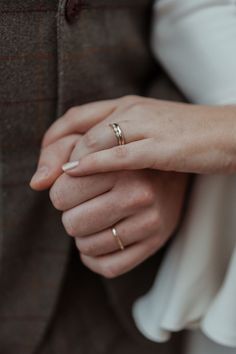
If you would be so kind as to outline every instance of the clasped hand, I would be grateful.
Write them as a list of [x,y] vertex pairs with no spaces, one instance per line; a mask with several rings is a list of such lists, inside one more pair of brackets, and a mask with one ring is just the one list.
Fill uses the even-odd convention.
[[[173,233],[178,223],[182,207],[187,181],[187,175],[173,172],[165,172],[144,168],[129,170],[122,167],[111,169],[98,174],[89,171],[81,177],[71,170],[72,176],[62,172],[62,165],[69,161],[80,160],[93,155],[102,150],[115,146],[116,141],[111,129],[110,134],[100,129],[106,124],[109,130],[108,122],[116,121],[116,115],[123,113],[127,105],[132,106],[142,98],[132,96],[119,99],[93,103],[73,108],[68,111],[49,128],[44,137],[37,170],[31,181],[31,187],[36,190],[50,189],[50,197],[54,207],[62,212],[62,222],[68,234],[74,238],[84,264],[93,271],[109,278],[115,277],[132,269],[154,253],[164,244]],[[115,225],[125,247],[125,251],[120,251],[110,229]],[[143,116],[143,128],[150,123],[147,117]]]

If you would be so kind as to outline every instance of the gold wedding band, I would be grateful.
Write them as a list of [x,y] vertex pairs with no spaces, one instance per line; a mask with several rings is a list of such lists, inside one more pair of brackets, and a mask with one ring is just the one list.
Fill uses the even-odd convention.
[[123,251],[125,247],[124,246],[119,236],[115,227],[113,227],[112,230],[112,234],[114,238],[115,238],[118,245],[120,249],[121,250]]
[[125,145],[126,141],[125,143],[125,137],[123,132],[121,128],[118,123],[111,123],[113,124],[109,124],[109,125],[113,130],[117,140],[119,146],[120,145]]

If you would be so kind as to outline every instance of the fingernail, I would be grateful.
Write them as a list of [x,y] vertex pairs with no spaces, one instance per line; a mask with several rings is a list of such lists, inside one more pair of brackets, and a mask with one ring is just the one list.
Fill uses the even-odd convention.
[[32,183],[36,183],[48,177],[49,173],[49,168],[46,166],[42,166],[38,168],[32,178],[30,182],[30,184]]
[[79,162],[80,161],[71,161],[73,162],[69,162],[67,163],[62,166],[62,170],[65,172],[69,170],[71,170],[78,166]]

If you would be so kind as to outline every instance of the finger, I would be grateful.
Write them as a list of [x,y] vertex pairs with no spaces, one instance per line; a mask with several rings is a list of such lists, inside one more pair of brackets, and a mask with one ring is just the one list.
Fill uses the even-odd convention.
[[134,121],[128,120],[118,121],[122,118],[125,119],[127,113],[119,111],[111,115],[106,121],[99,124],[93,127],[86,133],[84,135],[73,151],[71,156],[71,160],[78,159],[90,153],[114,147],[118,145],[118,139],[115,132],[113,127],[111,126],[112,122],[118,122],[122,134],[126,143],[134,142],[135,141],[145,139],[146,134],[146,126],[145,121]]
[[143,241],[126,248],[124,251],[119,251],[115,253],[99,257],[92,257],[82,254],[80,254],[82,262],[92,271],[101,275],[107,278],[113,278],[121,275],[129,271],[137,266],[157,251],[158,248],[161,247],[161,241],[155,236],[153,236]]
[[113,191],[104,194],[98,197],[88,201],[76,207],[66,211],[63,213],[62,220],[64,226],[67,232],[70,236],[77,237],[81,237],[96,233],[106,229],[117,223],[120,220],[130,215],[134,212],[132,208],[129,208],[129,202],[126,202],[125,207],[122,203],[119,193]]
[[[158,235],[159,224],[156,220],[156,217],[154,216],[152,211],[147,210],[147,211],[136,214],[125,219],[119,222],[114,226],[120,239],[122,243],[125,247],[143,240],[146,239],[155,234]],[[85,237],[75,239],[76,244],[81,253],[91,256],[99,256],[114,252],[119,250],[119,245],[112,233],[112,229],[110,228],[106,230],[96,234]]]
[[71,136],[65,137],[46,147],[41,150],[38,164],[37,169],[30,182],[30,187],[35,190],[43,190],[49,188],[54,182],[63,172],[60,166],[64,163],[67,162],[74,147],[79,138],[79,135],[69,135]]
[[63,116],[55,121],[50,127],[46,133],[43,139],[42,146],[44,147],[54,142],[60,138],[70,134],[80,133],[84,133],[94,125],[98,123],[113,112],[116,108],[118,104],[119,99],[112,100],[107,100],[90,103],[79,106],[73,107],[66,112]]
[[55,208],[59,210],[64,211],[70,209],[102,194],[111,190],[115,183],[116,175],[111,173],[105,173],[107,174],[102,174],[83,177],[73,178],[65,174],[61,175],[56,181],[53,185],[50,191],[50,198]]
[[[80,176],[112,171],[125,170],[132,170],[150,168],[154,165],[157,152],[155,149],[155,143],[152,138],[139,141],[124,145],[118,146],[113,148],[90,154],[82,158],[78,161],[73,161],[70,165],[66,164],[62,167],[64,171],[68,174],[72,176]],[[160,166],[161,164],[161,157],[160,159]],[[160,156],[162,155],[158,152]]]

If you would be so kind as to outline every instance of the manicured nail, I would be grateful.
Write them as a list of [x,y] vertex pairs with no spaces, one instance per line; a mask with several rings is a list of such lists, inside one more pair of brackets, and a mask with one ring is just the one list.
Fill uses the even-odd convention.
[[39,182],[44,179],[48,177],[49,173],[49,168],[46,166],[42,166],[38,168],[32,178],[30,182],[30,184]]
[[69,162],[67,163],[62,166],[62,170],[65,172],[69,170],[71,170],[78,166],[79,162],[80,161],[71,161],[73,162]]

